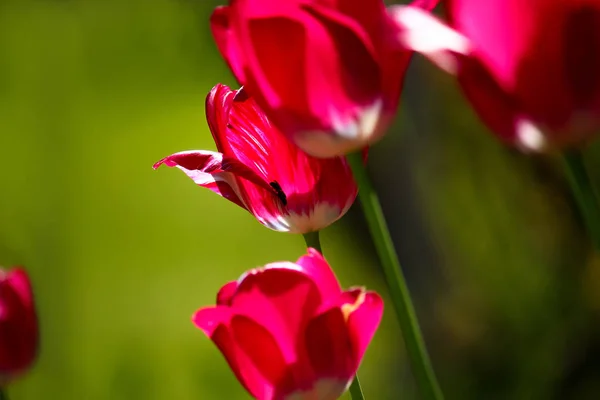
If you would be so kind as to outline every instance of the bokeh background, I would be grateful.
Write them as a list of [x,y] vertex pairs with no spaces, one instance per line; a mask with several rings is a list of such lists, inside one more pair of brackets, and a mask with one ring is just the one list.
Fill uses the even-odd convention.
[[[277,260],[294,260],[304,252],[302,237],[267,231],[242,209],[191,183],[183,174],[168,169],[153,171],[151,165],[164,156],[184,149],[214,149],[204,118],[204,96],[217,81],[236,85],[210,38],[207,19],[217,0],[0,0],[0,223],[0,265],[23,264],[30,271],[37,296],[42,336],[39,359],[33,371],[8,389],[12,400],[179,399],[249,399],[212,343],[189,320],[196,308],[213,303],[217,288],[250,268]],[[448,399],[600,399],[600,262],[591,249],[556,159],[520,155],[497,142],[472,113],[452,80],[416,56],[407,78],[402,111],[390,134],[371,150],[370,163],[414,298],[436,370]],[[390,307],[359,372],[368,399],[417,399],[399,330]],[[323,247],[344,286],[361,284],[385,293],[386,289],[358,206],[347,217],[323,232]],[[600,168],[597,145],[585,152],[592,174]]]

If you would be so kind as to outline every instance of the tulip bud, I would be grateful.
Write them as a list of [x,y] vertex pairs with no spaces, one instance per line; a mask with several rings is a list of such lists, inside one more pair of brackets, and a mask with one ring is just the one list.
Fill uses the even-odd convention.
[[5,384],[27,371],[35,360],[38,346],[38,327],[32,290],[27,273],[22,269],[17,268],[7,272],[0,269],[0,386]]

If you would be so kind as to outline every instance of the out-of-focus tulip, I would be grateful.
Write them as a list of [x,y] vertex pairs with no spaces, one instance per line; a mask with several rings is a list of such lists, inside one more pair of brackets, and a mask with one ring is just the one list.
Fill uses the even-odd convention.
[[185,173],[198,185],[209,189],[247,210],[257,218],[260,223],[276,231],[303,233],[320,230],[344,215],[356,198],[357,190],[350,168],[344,158],[318,159],[307,155],[290,142],[273,126],[253,99],[248,96],[243,89],[235,91],[219,83],[207,96],[206,109],[208,123],[219,152],[198,150],[176,153],[157,162],[154,169],[164,164],[170,167],[177,167]]
[[[211,19],[211,28],[218,47],[237,79],[256,100],[276,126],[290,139],[308,153],[318,157],[331,157],[362,148],[378,140],[385,132],[397,109],[403,80],[411,54],[395,40],[397,31],[381,0],[231,0],[228,6],[216,8]],[[439,0],[417,0],[413,5],[431,9]]]
[[504,140],[526,150],[541,151],[580,145],[600,130],[600,15],[600,2],[595,0],[446,0],[446,7],[448,18],[447,24],[416,8],[397,6],[390,10],[400,27],[400,40],[403,45],[423,53],[447,71],[457,76],[464,92],[483,121]]
[[32,290],[28,276],[24,270],[18,268],[7,272],[0,268],[0,386],[4,385],[25,372],[32,364],[36,357],[38,345],[38,327]]
[[277,262],[247,272],[239,279],[223,286],[217,296],[217,306],[199,309],[192,320],[217,346],[224,356],[238,379],[253,397],[259,400],[335,400],[347,389],[378,326],[383,312],[383,303],[378,294],[359,288],[342,291],[336,277],[326,261],[315,249],[310,250],[295,263]]

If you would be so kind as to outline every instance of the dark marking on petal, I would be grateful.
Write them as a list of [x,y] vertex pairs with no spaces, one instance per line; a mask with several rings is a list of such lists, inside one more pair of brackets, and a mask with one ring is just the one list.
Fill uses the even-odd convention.
[[287,197],[280,185],[277,181],[273,181],[268,184],[275,190],[276,194],[283,204],[285,206],[287,206]]

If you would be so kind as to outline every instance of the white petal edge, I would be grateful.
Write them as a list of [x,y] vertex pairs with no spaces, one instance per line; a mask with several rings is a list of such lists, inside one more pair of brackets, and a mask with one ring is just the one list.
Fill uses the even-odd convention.
[[466,55],[472,52],[472,45],[468,38],[443,23],[438,19],[428,12],[417,7],[405,6],[393,6],[388,8],[389,13],[399,28],[398,39],[402,46],[422,54],[448,73],[455,75],[458,71],[458,64],[454,53]]

